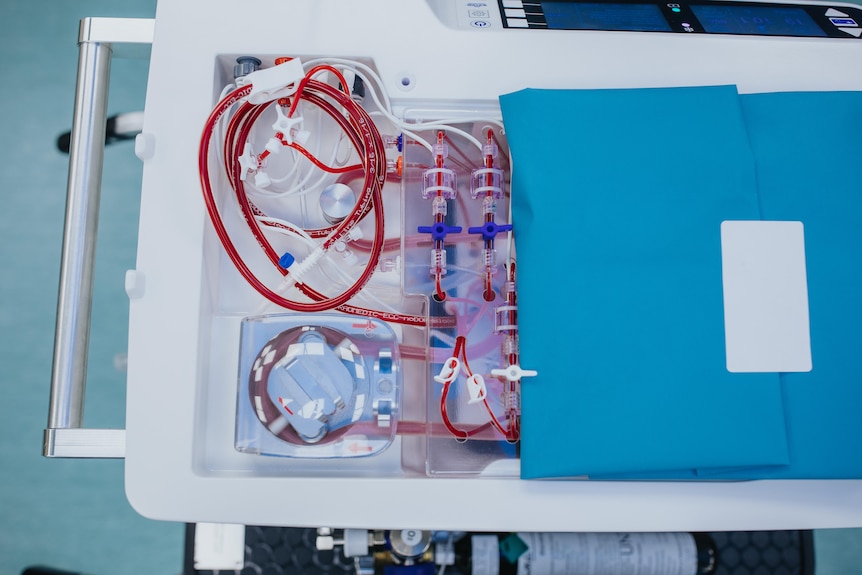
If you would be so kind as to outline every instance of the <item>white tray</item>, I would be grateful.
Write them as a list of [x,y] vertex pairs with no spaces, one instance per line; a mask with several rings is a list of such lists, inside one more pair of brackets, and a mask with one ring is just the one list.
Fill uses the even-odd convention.
[[143,136],[154,146],[152,156],[145,160],[137,265],[129,280],[140,288],[131,302],[126,450],[126,489],[130,502],[142,515],[163,520],[272,525],[492,530],[651,531],[749,530],[862,526],[862,481],[772,481],[721,483],[526,481],[510,478],[429,478],[402,471],[399,441],[383,455],[346,467],[338,462],[298,462],[287,470],[283,460],[240,454],[233,449],[238,337],[242,310],[215,313],[205,262],[218,261],[220,248],[206,220],[195,159],[203,124],[215,100],[225,63],[240,55],[342,56],[372,60],[397,105],[433,105],[443,100],[494,106],[498,95],[524,88],[592,88],[737,84],[741,92],[862,89],[862,41],[600,32],[544,32],[471,28],[465,17],[466,2],[383,1],[339,2],[335,0],[259,1],[250,2],[163,0],[158,5]]

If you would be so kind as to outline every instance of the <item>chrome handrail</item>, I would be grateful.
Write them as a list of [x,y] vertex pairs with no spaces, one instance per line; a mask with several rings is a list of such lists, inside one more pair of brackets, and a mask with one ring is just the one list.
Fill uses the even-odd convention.
[[82,429],[93,289],[95,250],[98,224],[111,58],[116,44],[152,44],[153,20],[142,19],[87,18],[80,22],[78,71],[71,141],[66,210],[58,298],[48,424],[44,437],[43,454],[48,457],[123,457],[125,450],[125,429]]

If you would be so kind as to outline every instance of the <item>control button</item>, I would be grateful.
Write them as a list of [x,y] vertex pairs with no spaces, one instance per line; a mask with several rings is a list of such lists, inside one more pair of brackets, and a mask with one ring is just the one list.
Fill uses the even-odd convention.
[[842,26],[855,27],[859,25],[851,18],[838,18],[834,17],[829,19],[833,25],[838,26]]
[[525,19],[511,18],[507,18],[507,26],[510,28],[529,28],[528,21]]
[[505,16],[508,18],[526,18],[526,14],[524,9],[519,9],[505,8]]
[[486,18],[490,17],[490,13],[486,10],[470,10],[467,15],[471,18]]
[[523,4],[522,0],[503,0],[503,7],[506,8],[523,8]]
[[837,10],[833,8],[829,8],[825,13],[825,17],[849,17],[849,14],[844,13]]
[[859,38],[862,34],[862,28],[845,28],[841,27],[843,28],[837,28],[840,30],[855,37]]
[[487,28],[491,26],[490,22],[486,20],[474,20],[470,23],[472,27],[481,28]]

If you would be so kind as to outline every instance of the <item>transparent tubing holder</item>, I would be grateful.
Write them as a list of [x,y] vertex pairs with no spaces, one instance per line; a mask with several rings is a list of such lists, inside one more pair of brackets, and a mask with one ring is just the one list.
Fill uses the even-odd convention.
[[401,381],[396,335],[387,324],[377,320],[330,314],[276,315],[248,318],[242,321],[238,384],[236,448],[243,452],[290,457],[317,458],[363,457],[376,454],[388,447],[394,438],[400,409]]

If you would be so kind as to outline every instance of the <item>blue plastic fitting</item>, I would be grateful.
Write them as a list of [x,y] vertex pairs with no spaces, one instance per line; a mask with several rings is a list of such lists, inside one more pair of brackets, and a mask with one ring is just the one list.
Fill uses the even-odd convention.
[[445,240],[446,235],[450,233],[458,233],[462,231],[462,227],[458,226],[449,226],[442,222],[438,222],[431,226],[418,226],[418,233],[430,233],[434,241],[441,241]]
[[483,240],[494,240],[498,233],[512,230],[512,224],[507,224],[499,225],[492,221],[486,223],[479,227],[471,227],[468,229],[468,233],[473,234],[482,234]]
[[279,266],[283,268],[283,269],[287,269],[294,263],[295,259],[293,255],[289,252],[285,252],[281,257],[278,262]]

